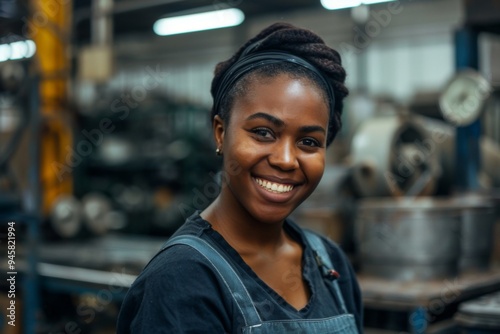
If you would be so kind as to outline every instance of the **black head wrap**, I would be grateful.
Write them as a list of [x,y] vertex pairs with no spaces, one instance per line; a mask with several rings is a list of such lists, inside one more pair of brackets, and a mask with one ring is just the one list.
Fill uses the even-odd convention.
[[248,47],[242,54],[238,60],[224,73],[215,90],[214,101],[214,112],[218,114],[222,99],[229,91],[239,79],[243,77],[247,73],[257,68],[270,64],[285,62],[293,63],[309,70],[315,74],[321,81],[327,89],[328,98],[330,110],[330,115],[333,115],[335,104],[335,97],[332,86],[319,69],[304,59],[296,55],[287,52],[275,50],[268,50],[253,52],[252,51],[256,47],[254,43]]

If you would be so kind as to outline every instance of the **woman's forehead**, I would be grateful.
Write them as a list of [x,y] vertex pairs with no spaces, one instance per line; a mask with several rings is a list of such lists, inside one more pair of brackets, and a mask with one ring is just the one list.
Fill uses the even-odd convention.
[[281,74],[277,76],[260,81],[256,78],[249,81],[244,92],[235,99],[231,113],[234,114],[230,117],[240,120],[246,119],[249,115],[260,112],[269,114],[281,119],[290,121],[295,119],[302,120],[316,118],[315,123],[321,123],[328,122],[329,111],[327,103],[320,89],[309,80],[301,78],[295,78],[285,74]]
[[290,84],[289,90],[294,88],[296,89],[301,86],[310,88],[310,92],[320,96],[327,105],[328,103],[328,98],[326,93],[319,84],[310,78],[305,76],[297,75],[293,73],[286,72],[282,72],[271,76],[267,75],[264,73],[253,73],[243,80],[242,85],[239,90],[239,94],[236,94],[235,99],[240,98],[250,98],[254,97],[258,98],[258,96],[267,93],[267,91],[274,91],[285,82]]

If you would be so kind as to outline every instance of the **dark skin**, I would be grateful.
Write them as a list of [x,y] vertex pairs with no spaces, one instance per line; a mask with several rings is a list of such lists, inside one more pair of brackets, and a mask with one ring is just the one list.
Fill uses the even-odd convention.
[[272,78],[252,78],[245,89],[247,93],[235,99],[228,125],[217,115],[214,120],[213,127],[216,143],[224,155],[223,169],[226,173],[220,194],[212,204],[200,214],[240,255],[253,271],[269,286],[298,311],[306,306],[310,296],[309,288],[302,277],[302,246],[283,230],[284,219],[304,200],[311,194],[321,179],[324,169],[327,132],[329,117],[328,106],[319,88],[309,80],[293,78],[286,73]]

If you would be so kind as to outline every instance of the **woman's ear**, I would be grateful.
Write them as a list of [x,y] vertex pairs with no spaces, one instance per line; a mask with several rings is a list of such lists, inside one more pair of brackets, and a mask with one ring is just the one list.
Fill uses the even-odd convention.
[[213,129],[214,137],[216,145],[216,148],[220,150],[220,153],[222,153],[223,149],[224,136],[225,132],[225,126],[224,122],[220,116],[216,115],[213,120]]

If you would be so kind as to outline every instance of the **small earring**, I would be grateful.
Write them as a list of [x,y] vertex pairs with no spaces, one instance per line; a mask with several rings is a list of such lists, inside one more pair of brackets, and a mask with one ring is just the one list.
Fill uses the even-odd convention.
[[221,150],[222,149],[218,148],[216,150],[216,155],[221,156],[222,154]]

